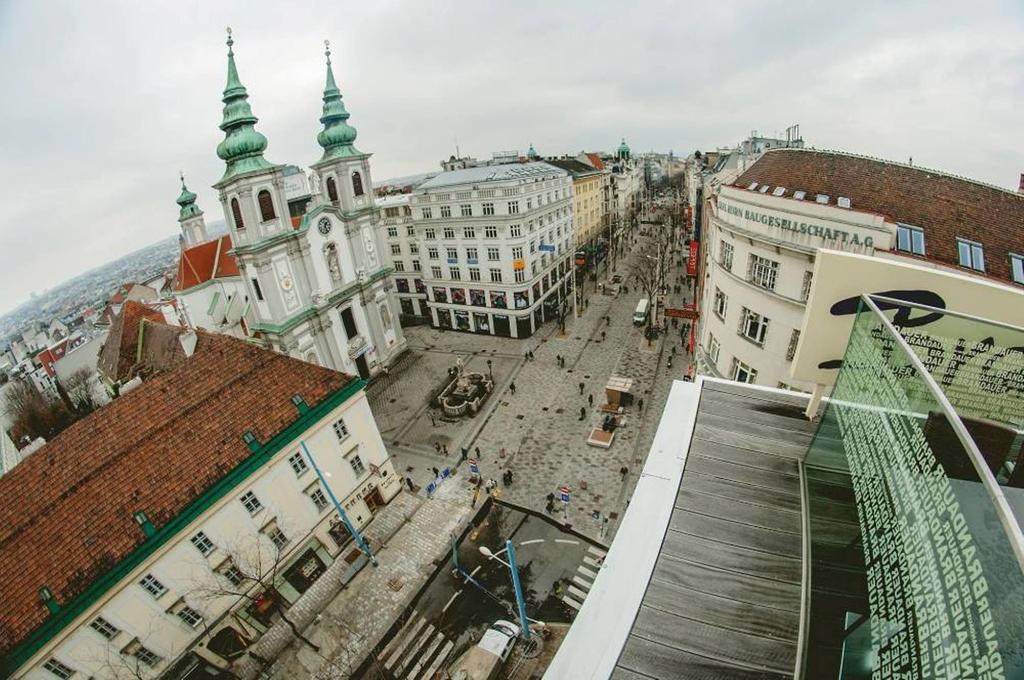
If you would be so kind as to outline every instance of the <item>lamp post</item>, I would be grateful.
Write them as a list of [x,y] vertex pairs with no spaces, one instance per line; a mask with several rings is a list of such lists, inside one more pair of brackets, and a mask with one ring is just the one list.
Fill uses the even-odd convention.
[[360,533],[350,521],[347,515],[333,492],[324,475],[317,464],[305,442],[304,441],[299,443],[301,448],[312,465],[315,472],[333,504],[341,520],[361,551],[367,555],[374,567],[378,567],[378,562],[376,558]]
[[[525,610],[525,602],[523,598],[521,586],[519,578],[514,548],[511,539],[506,539],[506,548],[494,554],[487,546],[479,546],[480,553],[489,559],[496,559],[510,569],[514,589],[523,638],[528,641],[530,639],[529,624]],[[503,560],[497,556],[504,552],[508,552],[509,562]]]

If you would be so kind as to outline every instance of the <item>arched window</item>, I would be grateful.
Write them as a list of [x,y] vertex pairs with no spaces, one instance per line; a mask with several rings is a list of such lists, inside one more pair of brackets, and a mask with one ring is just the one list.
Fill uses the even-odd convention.
[[333,177],[328,177],[326,181],[327,192],[329,200],[333,202],[338,202],[338,196],[337,189],[335,181]]
[[364,194],[363,183],[359,172],[353,172],[352,176],[352,180],[353,192],[355,196],[361,196]]
[[273,201],[270,192],[266,190],[261,190],[258,194],[257,198],[261,213],[261,219],[265,222],[276,218]]
[[245,228],[244,222],[237,198],[231,198],[231,209],[236,229],[240,230]]

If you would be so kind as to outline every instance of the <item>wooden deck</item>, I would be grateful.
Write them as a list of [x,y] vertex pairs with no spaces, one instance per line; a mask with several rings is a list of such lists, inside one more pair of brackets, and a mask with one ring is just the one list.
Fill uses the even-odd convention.
[[802,559],[800,480],[797,459],[804,455],[816,427],[802,416],[805,400],[731,384],[704,382],[694,434],[674,508],[655,568],[628,638],[611,677],[616,680],[693,679],[781,680],[794,677],[801,596]]

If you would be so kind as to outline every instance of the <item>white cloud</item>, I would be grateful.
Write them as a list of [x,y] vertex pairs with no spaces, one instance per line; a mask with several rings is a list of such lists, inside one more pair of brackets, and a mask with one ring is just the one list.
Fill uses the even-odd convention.
[[323,79],[322,39],[331,38],[336,72],[363,150],[373,153],[373,175],[379,179],[431,170],[459,144],[463,152],[485,157],[493,150],[535,146],[542,154],[614,147],[624,135],[635,150],[672,149],[679,153],[736,142],[752,129],[770,133],[798,122],[809,144],[919,163],[1013,188],[1024,163],[1019,117],[1024,101],[1024,26],[1020,2],[860,2],[633,2],[406,2],[283,4],[274,1],[214,3],[29,2],[0,3],[0,87],[5,103],[0,109],[0,192],[0,310],[11,308],[29,294],[177,231],[177,171],[182,168],[211,221],[221,214],[212,185],[224,170],[215,154],[225,73],[224,26],[234,27],[239,70],[274,162],[307,165],[316,160]]

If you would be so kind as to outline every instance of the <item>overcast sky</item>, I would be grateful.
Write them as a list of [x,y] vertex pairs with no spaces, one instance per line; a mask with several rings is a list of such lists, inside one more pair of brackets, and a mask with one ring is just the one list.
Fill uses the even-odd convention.
[[337,77],[363,152],[371,152],[375,179],[431,171],[459,145],[463,153],[486,159],[495,150],[536,148],[542,155],[614,148],[623,135],[635,151],[672,149],[678,154],[735,143],[754,130],[771,134],[798,122],[807,144],[907,161],[1016,189],[1024,159],[1024,2],[987,1],[872,2],[774,1],[645,2],[641,1],[373,2],[47,2],[0,0],[0,297],[0,313],[68,278],[177,232],[178,169],[182,169],[209,221],[223,218],[212,185],[224,171],[216,154],[226,62],[223,28],[233,27],[237,63],[272,162],[307,165],[317,160],[324,70],[322,39],[331,39]]

